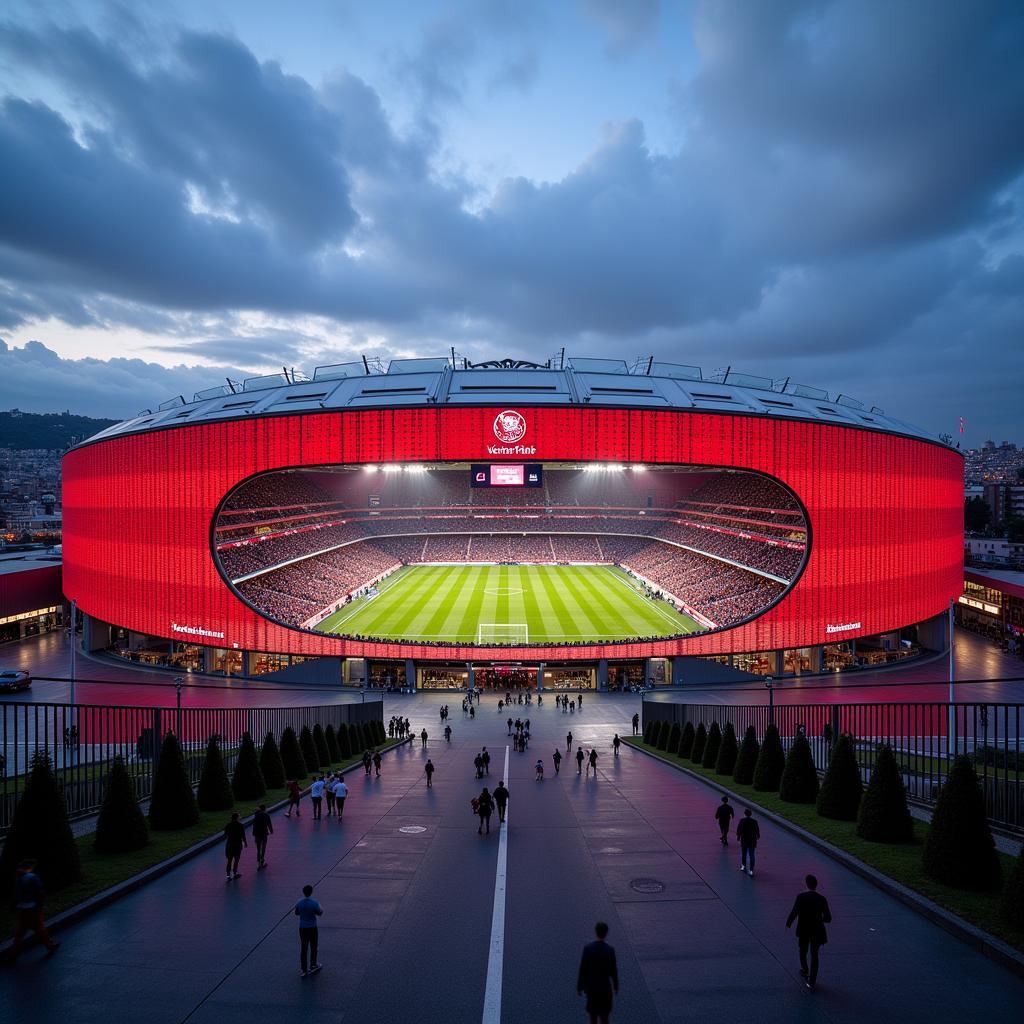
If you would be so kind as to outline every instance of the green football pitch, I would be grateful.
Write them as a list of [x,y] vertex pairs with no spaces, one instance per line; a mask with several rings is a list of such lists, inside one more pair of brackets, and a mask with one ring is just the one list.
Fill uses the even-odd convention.
[[663,602],[648,599],[626,574],[616,567],[535,565],[511,566],[421,566],[406,567],[384,581],[377,596],[360,598],[328,617],[316,628],[324,632],[394,639],[458,642],[533,643],[623,639],[639,636],[662,636],[697,631],[702,627]]

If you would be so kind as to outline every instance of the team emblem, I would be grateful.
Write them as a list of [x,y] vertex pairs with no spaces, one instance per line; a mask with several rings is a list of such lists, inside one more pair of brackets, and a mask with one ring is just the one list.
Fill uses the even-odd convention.
[[518,412],[511,410],[504,410],[497,415],[493,423],[493,432],[498,440],[507,444],[517,443],[523,439],[527,430],[525,418]]

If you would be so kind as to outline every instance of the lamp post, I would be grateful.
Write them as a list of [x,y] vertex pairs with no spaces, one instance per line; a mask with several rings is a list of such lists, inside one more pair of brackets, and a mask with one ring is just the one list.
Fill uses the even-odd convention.
[[70,626],[70,662],[69,666],[70,688],[70,702],[73,706],[76,702],[76,633],[77,603],[76,599],[71,599]]
[[765,685],[768,691],[769,703],[769,718],[770,724],[774,724],[774,682],[773,677],[767,676],[765,679]]
[[178,676],[174,679],[176,694],[176,733],[179,744],[183,744],[181,725],[182,719],[182,709],[181,704],[184,679],[182,676]]
[[956,751],[955,734],[956,728],[955,683],[954,633],[955,623],[955,599],[951,598],[949,603],[948,618],[949,659],[948,666],[948,694],[947,751],[950,761],[955,755]]

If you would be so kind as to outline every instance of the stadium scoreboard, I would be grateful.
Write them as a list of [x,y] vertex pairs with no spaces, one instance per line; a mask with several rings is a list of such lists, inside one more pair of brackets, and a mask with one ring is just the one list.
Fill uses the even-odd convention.
[[473,464],[471,468],[470,483],[472,487],[530,487],[539,488],[543,486],[543,473],[541,464]]

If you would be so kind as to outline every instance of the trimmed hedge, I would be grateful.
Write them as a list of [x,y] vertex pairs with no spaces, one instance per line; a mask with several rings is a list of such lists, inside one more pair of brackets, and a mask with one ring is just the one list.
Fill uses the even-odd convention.
[[201,811],[213,811],[230,809],[234,804],[234,798],[217,738],[214,734],[209,739],[197,793],[197,802]]
[[973,765],[968,757],[960,754],[955,760],[936,803],[923,853],[922,866],[925,874],[939,882],[972,891],[987,891],[998,887],[1001,881],[1001,866],[986,816],[983,796]]
[[360,756],[367,749],[368,745],[364,736],[361,723],[349,723],[349,730],[350,740],[352,751],[352,757]]
[[701,761],[702,767],[709,768],[713,768],[716,763],[722,739],[722,735],[721,728],[717,722],[712,723],[707,736]]
[[323,728],[318,722],[313,726],[312,737],[316,751],[320,767],[325,767],[331,764],[332,760]]
[[644,742],[649,744],[653,742],[653,732],[654,728],[658,723],[653,721],[649,721],[644,724],[643,736]]
[[1006,923],[1015,928],[1024,931],[1024,846],[1021,851],[1014,866],[1002,895],[1000,907],[1001,913]]
[[887,745],[879,749],[871,774],[869,782],[860,802],[857,821],[857,834],[867,840],[891,844],[912,842],[914,838],[913,824],[898,764],[891,748]]
[[310,773],[315,774],[320,766],[319,755],[311,731],[308,726],[303,726],[299,734],[299,744],[306,767]]
[[731,722],[727,722],[723,731],[718,754],[714,767],[717,775],[732,776],[738,755],[738,746],[735,731]]
[[244,732],[231,783],[232,792],[236,800],[244,801],[255,800],[265,795],[267,789],[265,780],[260,768],[260,764],[250,732]]
[[758,791],[766,792],[779,790],[786,759],[777,728],[773,722],[767,726],[760,748],[753,776],[753,788]]
[[272,732],[267,732],[262,746],[259,759],[259,767],[267,789],[278,789],[283,788],[287,780],[285,769],[277,743]]
[[309,773],[302,749],[300,747],[298,738],[293,728],[288,725],[282,734],[280,745],[280,754],[284,768],[286,780],[298,780],[305,779]]
[[747,729],[739,749],[733,773],[733,778],[736,783],[750,785],[753,781],[755,768],[758,760],[760,746],[757,739],[756,728],[751,725]]
[[702,721],[698,726],[695,733],[693,745],[691,750],[690,759],[692,763],[701,764],[703,757],[703,753],[707,740],[707,731],[705,726]]
[[81,876],[79,853],[67,816],[67,806],[48,754],[38,750],[32,757],[24,791],[15,809],[12,824],[0,856],[0,876],[7,898],[11,894],[18,862],[31,857],[37,861],[37,870],[46,888],[57,889],[79,880]]
[[677,755],[680,759],[689,758],[691,754],[695,740],[695,730],[693,724],[688,721],[682,728]]
[[670,725],[665,721],[659,723],[656,745],[658,750],[663,751],[667,750],[668,738],[670,734]]
[[815,803],[819,789],[819,781],[809,742],[803,732],[798,732],[789,750],[780,784],[779,795],[782,800],[792,803],[808,804]]
[[863,792],[863,786],[857,762],[853,735],[842,732],[833,746],[828,768],[818,794],[816,807],[818,815],[835,820],[853,821],[857,818]]
[[328,724],[324,730],[325,741],[327,745],[330,764],[335,764],[341,761],[341,757],[337,739],[337,734],[332,724]]
[[677,722],[673,722],[670,729],[668,739],[666,750],[667,753],[675,755],[678,751],[681,734],[680,726]]
[[350,741],[350,733],[348,725],[345,722],[339,725],[336,735],[337,739],[339,752],[339,760],[344,762],[350,759],[352,755],[352,749]]
[[158,831],[169,831],[189,827],[199,821],[199,810],[186,769],[181,748],[176,736],[170,732],[165,736],[161,749],[160,758],[154,778],[148,818],[150,827]]
[[137,850],[149,844],[149,827],[136,796],[133,779],[128,772],[121,757],[116,756],[105,779],[105,791],[95,830],[94,845],[97,853],[114,854]]

